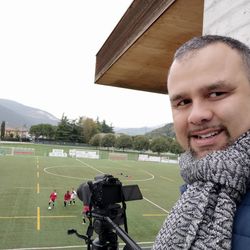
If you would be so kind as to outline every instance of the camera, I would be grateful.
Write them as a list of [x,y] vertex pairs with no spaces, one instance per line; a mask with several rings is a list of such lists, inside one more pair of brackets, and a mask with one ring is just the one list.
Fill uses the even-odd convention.
[[[127,185],[123,186],[119,179],[109,174],[103,174],[95,177],[93,181],[89,181],[86,183],[82,183],[77,190],[77,196],[82,201],[84,206],[88,206],[89,210],[86,214],[89,220],[89,225],[87,231],[87,236],[78,234],[75,229],[68,230],[68,234],[74,233],[79,237],[86,240],[85,241],[88,245],[88,249],[99,250],[118,250],[118,235],[126,244],[124,249],[138,250],[141,249],[130,237],[128,233],[126,214],[126,201],[138,200],[143,199],[141,192],[138,185]],[[94,230],[99,237],[94,240],[91,239]],[[124,224],[124,230],[119,226]]]
[[86,183],[81,184],[77,190],[78,197],[83,203],[88,205],[92,204],[94,207],[102,209],[106,208],[110,205],[115,203],[119,203],[125,201],[137,200],[142,199],[142,195],[139,189],[138,185],[129,185],[123,186],[119,179],[112,176],[112,175],[105,174],[103,175],[99,175],[94,178],[94,181],[89,181]]

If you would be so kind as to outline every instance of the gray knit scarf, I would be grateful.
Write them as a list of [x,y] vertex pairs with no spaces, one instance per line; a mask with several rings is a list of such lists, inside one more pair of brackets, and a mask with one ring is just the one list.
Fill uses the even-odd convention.
[[241,200],[249,185],[250,175],[250,132],[248,131],[239,138],[225,150],[213,152],[198,160],[194,158],[190,152],[187,152],[182,155],[180,160],[181,176],[188,185],[187,189],[182,195],[173,208],[164,223],[157,237],[152,249],[157,250],[188,249],[196,250],[201,249],[215,249],[213,250],[231,249],[232,230],[234,215],[236,210],[236,206]]

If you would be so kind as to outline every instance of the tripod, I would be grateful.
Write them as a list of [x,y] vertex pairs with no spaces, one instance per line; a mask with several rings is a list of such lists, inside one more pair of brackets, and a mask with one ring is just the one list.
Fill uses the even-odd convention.
[[68,230],[68,234],[73,234],[74,232],[78,238],[84,239],[88,247],[87,249],[90,250],[117,250],[119,249],[118,242],[118,235],[126,244],[123,250],[141,250],[141,249],[131,237],[120,227],[111,220],[108,216],[103,216],[92,212],[92,216],[97,219],[95,219],[95,225],[96,233],[97,233],[99,237],[94,240],[90,239],[93,234],[94,227],[93,226],[91,221],[87,231],[87,236],[79,234],[75,229]]
[[[132,185],[122,186],[122,183],[111,175],[103,175],[99,176],[96,176],[94,182],[89,181],[78,188],[77,193],[78,197],[84,204],[90,206],[86,214],[90,222],[87,231],[86,235],[79,235],[75,229],[68,230],[68,234],[72,234],[75,233],[79,238],[84,239],[88,247],[88,250],[119,250],[118,241],[118,236],[126,243],[124,250],[141,250],[141,248],[132,240],[128,234],[126,215],[126,201],[138,200],[143,198],[138,186],[139,185]],[[94,240],[91,239],[94,231],[98,234],[98,238]],[[125,231],[118,226],[123,224]],[[92,218],[94,218],[94,221],[92,225]],[[119,203],[122,203],[122,208]]]

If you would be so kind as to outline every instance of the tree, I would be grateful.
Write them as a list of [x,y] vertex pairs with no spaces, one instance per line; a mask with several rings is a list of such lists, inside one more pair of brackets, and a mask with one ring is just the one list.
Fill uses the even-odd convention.
[[105,120],[103,120],[101,124],[101,131],[99,132],[106,133],[114,133],[112,125],[111,126],[107,125]]
[[184,152],[184,151],[180,145],[176,140],[172,140],[170,147],[170,152],[176,154],[180,154]]
[[44,136],[49,139],[54,139],[56,130],[56,126],[54,126],[50,124],[42,124],[42,128],[43,136]]
[[82,129],[83,136],[85,140],[86,143],[89,143],[90,139],[96,134],[98,133],[97,125],[95,121],[93,119],[89,118],[85,118],[81,117],[79,123]]
[[100,146],[101,146],[102,135],[99,133],[97,134],[96,134],[90,139],[89,143],[91,146],[95,146],[96,148]]
[[2,121],[1,126],[1,135],[0,136],[1,140],[4,139],[5,135],[5,121]]
[[72,131],[72,127],[70,123],[70,122],[67,117],[63,114],[61,120],[58,125],[57,128],[55,136],[55,139],[59,141],[69,141],[69,138]]
[[104,135],[101,141],[101,146],[109,148],[108,149],[108,151],[110,147],[114,147],[116,139],[115,135],[111,133],[107,133],[109,134]]
[[120,136],[116,138],[116,140],[115,147],[118,148],[122,148],[124,152],[125,147],[126,148],[128,148],[128,149],[132,148],[133,143],[132,138],[128,135],[120,135]]
[[140,151],[147,150],[149,149],[149,140],[146,136],[140,135],[138,137],[137,135],[134,139],[133,144],[133,149]]
[[50,124],[37,124],[39,125],[34,125],[30,127],[29,132],[29,133],[37,138],[41,136],[48,139],[53,139],[55,136],[56,128],[57,127]]
[[161,137],[155,138],[151,141],[150,148],[153,152],[157,152],[159,156],[160,154],[160,153],[169,151],[168,143],[167,142],[166,138]]
[[41,132],[42,134],[41,129],[39,125],[34,125],[30,127],[29,132],[30,134],[36,138],[38,138],[41,134]]
[[99,133],[102,133],[102,126],[99,120],[99,117],[97,117],[96,121],[97,129]]

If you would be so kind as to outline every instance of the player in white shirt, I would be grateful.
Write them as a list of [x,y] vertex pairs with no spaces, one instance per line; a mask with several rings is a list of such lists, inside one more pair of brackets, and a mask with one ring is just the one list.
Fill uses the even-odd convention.
[[76,201],[77,195],[77,193],[74,188],[72,188],[71,195],[70,205],[71,204],[73,204],[74,205]]

